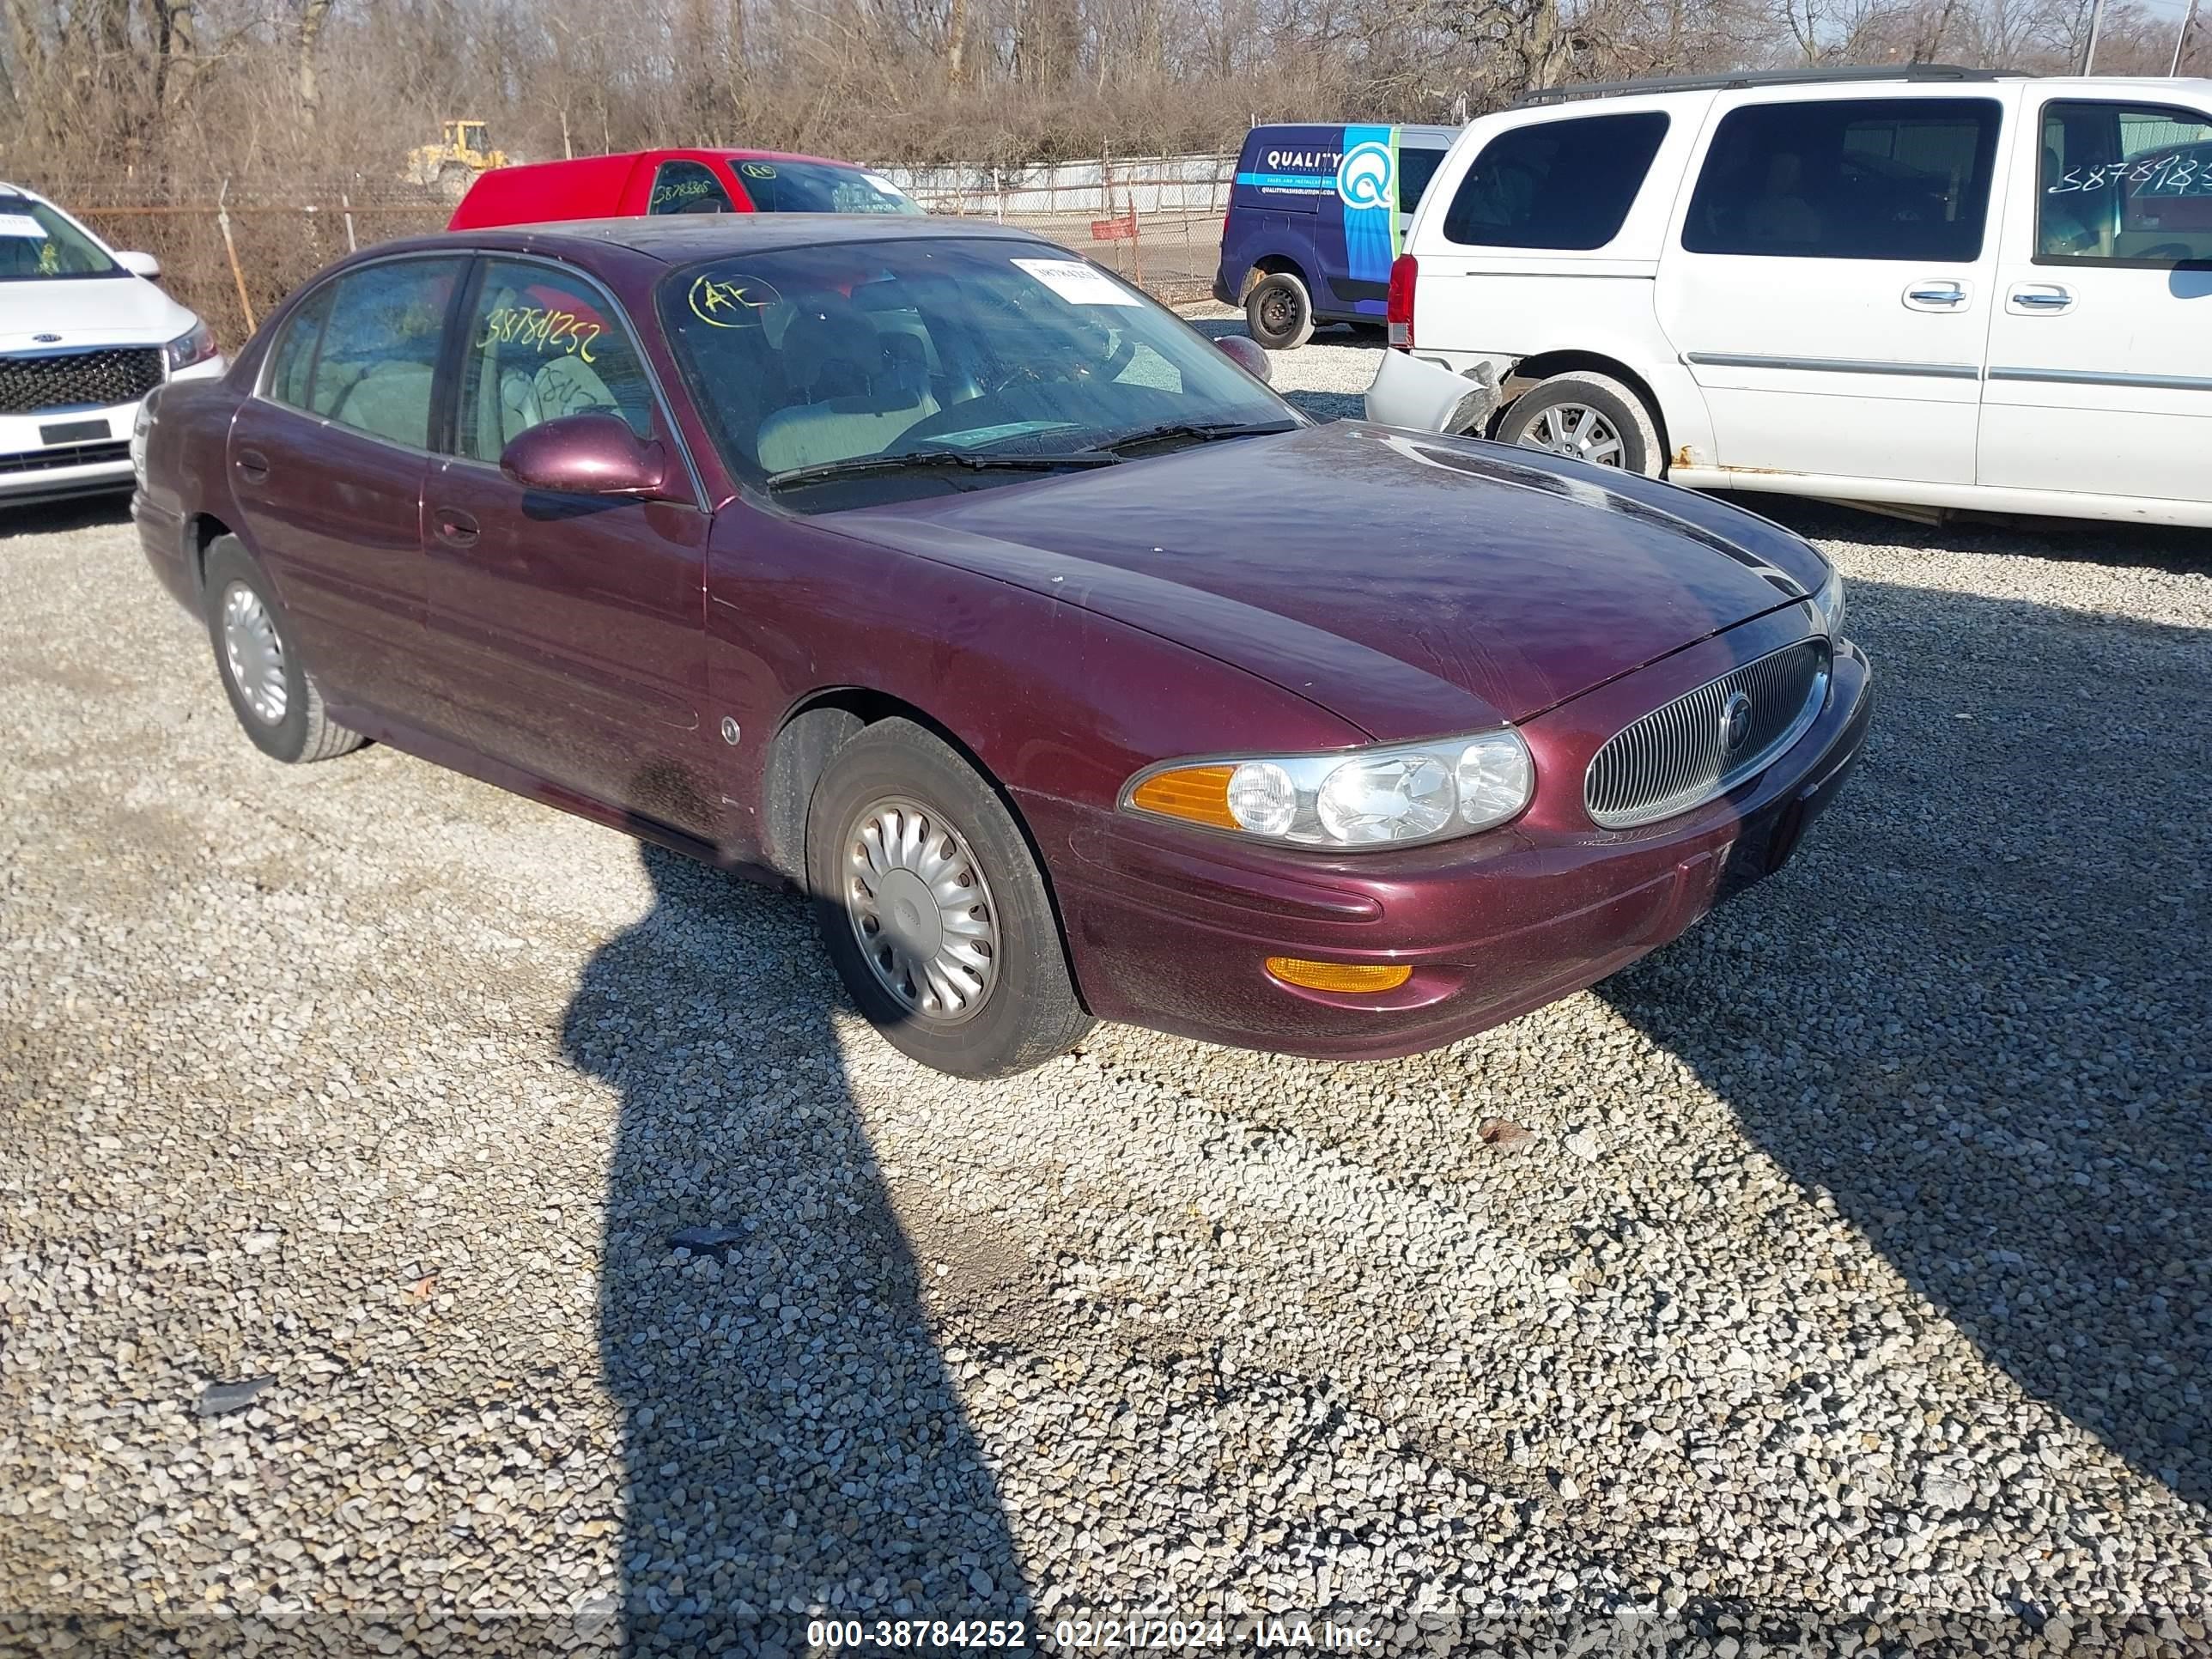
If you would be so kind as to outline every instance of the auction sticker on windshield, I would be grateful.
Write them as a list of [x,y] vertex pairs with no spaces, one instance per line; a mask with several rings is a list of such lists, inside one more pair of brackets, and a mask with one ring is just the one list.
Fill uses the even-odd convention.
[[1016,259],[1011,263],[1066,301],[1075,304],[1134,307],[1140,303],[1139,297],[1117,284],[1103,272],[1081,260]]
[[25,214],[0,214],[0,236],[45,240],[50,234],[35,218]]

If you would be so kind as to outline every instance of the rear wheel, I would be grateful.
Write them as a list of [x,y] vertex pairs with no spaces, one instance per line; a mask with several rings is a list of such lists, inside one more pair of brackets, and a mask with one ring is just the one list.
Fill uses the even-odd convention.
[[988,1079],[1027,1070],[1072,1048],[1093,1024],[1078,1000],[1044,883],[1018,825],[994,791],[948,744],[914,722],[892,718],[869,726],[836,751],[814,791],[807,816],[807,874],[824,944],[856,1002],[893,1045],[921,1062],[956,1075]]
[[265,753],[287,763],[328,759],[360,747],[364,738],[329,719],[317,684],[303,661],[291,629],[261,570],[235,537],[225,535],[211,544],[204,568],[204,605],[219,673],[236,717],[252,741]]
[[1304,282],[1292,272],[1276,272],[1265,275],[1246,295],[1245,306],[1249,331],[1255,341],[1272,350],[1289,350],[1303,345],[1311,336],[1315,325],[1310,295]]
[[1506,410],[1495,434],[1499,441],[1541,450],[1655,477],[1660,476],[1662,451],[1655,419],[1637,392],[1616,380],[1589,371],[1575,371],[1549,378],[1516,400]]

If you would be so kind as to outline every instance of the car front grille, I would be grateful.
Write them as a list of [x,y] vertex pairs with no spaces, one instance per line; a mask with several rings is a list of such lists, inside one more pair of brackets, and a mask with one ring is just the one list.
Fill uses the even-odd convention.
[[158,346],[19,355],[0,355],[0,414],[29,414],[71,406],[107,407],[136,402],[162,380],[162,350]]
[[0,476],[40,471],[97,463],[127,461],[131,455],[129,441],[109,441],[54,447],[36,451],[0,455]]
[[1830,642],[1816,637],[1775,651],[1692,690],[1631,724],[1602,745],[1585,774],[1585,805],[1594,822],[1608,829],[1631,828],[1673,816],[1719,796],[1761,769],[1802,734],[1825,704],[1830,670]]

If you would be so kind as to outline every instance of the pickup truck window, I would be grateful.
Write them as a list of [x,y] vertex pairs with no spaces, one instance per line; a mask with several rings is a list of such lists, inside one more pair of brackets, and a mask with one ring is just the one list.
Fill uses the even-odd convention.
[[700,213],[728,213],[735,210],[728,195],[711,169],[697,161],[673,160],[663,162],[657,170],[647,207],[649,215]]

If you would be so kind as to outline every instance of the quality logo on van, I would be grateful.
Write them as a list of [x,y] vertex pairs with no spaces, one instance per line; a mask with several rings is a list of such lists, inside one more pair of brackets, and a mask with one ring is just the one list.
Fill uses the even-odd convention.
[[1370,141],[1357,144],[1344,153],[1336,173],[1336,191],[1347,207],[1370,209],[1389,205],[1395,167],[1390,148],[1387,144]]

